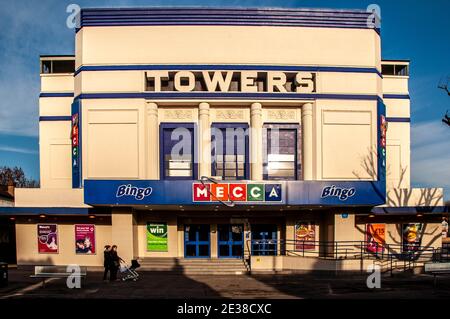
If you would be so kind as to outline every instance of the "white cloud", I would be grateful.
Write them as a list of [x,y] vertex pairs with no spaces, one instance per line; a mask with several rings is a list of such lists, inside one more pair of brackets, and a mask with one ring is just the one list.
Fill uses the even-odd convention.
[[411,159],[412,163],[412,181],[414,186],[433,187],[442,187],[446,188],[447,196],[450,189],[450,128],[438,120],[431,121],[413,124],[411,129],[412,155]]
[[17,147],[4,146],[0,146],[0,151],[17,153],[28,154],[38,154],[38,151],[30,149]]

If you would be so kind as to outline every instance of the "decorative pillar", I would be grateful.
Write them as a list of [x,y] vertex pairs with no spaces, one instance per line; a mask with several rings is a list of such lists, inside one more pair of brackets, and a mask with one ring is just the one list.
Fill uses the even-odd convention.
[[148,146],[147,160],[148,174],[147,172],[148,179],[153,180],[159,180],[159,136],[158,113],[158,105],[153,102],[147,102],[147,148]]
[[251,175],[251,180],[263,180],[263,166],[262,159],[263,161],[262,150],[262,107],[261,103],[251,103],[251,116],[250,139],[250,153]]
[[301,115],[302,113],[302,125],[303,147],[302,151],[303,161],[303,176],[304,180],[313,180],[313,103],[307,103],[303,105]]
[[204,176],[211,177],[211,140],[210,117],[210,104],[203,102],[199,104],[199,154],[198,158],[199,164],[199,178]]

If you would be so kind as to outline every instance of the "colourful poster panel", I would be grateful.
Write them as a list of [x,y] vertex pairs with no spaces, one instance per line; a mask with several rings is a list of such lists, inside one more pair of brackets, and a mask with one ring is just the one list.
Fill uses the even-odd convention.
[[89,224],[80,224],[75,226],[75,242],[76,254],[96,254],[95,233],[95,225]]
[[417,251],[421,244],[421,239],[423,224],[419,223],[411,223],[407,224],[403,224],[403,252]]
[[163,252],[168,251],[168,230],[167,223],[147,223],[147,250],[150,251]]
[[383,252],[385,243],[385,224],[367,224],[366,229],[366,233],[367,251],[372,253],[376,253]]
[[58,233],[56,224],[37,224],[38,242],[38,253],[58,253]]
[[295,251],[311,250],[315,249],[315,225],[310,222],[297,222],[295,225]]

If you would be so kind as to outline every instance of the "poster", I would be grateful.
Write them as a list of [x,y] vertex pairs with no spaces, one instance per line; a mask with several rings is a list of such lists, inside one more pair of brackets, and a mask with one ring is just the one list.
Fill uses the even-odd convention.
[[75,240],[76,254],[96,254],[95,233],[95,225],[89,224],[80,224],[75,226]]
[[417,251],[421,244],[421,239],[423,224],[419,223],[410,223],[408,224],[403,224],[403,233],[402,231],[403,237],[403,252]]
[[38,240],[38,253],[58,253],[58,233],[56,224],[37,224]]
[[167,223],[147,223],[147,251],[151,251],[162,252],[168,251],[168,236],[167,232],[168,230]]
[[385,224],[367,224],[366,229],[366,235],[367,251],[372,253],[376,253],[383,252],[385,243]]
[[315,249],[315,225],[310,222],[297,222],[295,225],[295,251],[311,250]]

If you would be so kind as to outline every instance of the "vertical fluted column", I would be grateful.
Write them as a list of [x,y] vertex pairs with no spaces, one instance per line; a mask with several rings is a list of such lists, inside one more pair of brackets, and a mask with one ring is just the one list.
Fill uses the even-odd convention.
[[251,180],[263,180],[263,166],[262,159],[263,161],[262,150],[262,107],[261,103],[251,103],[251,117],[250,140],[250,153],[251,175]]
[[313,180],[313,103],[307,103],[303,105],[301,115],[302,113],[302,127],[303,147],[302,151],[303,161],[303,176],[304,180]]
[[210,104],[203,102],[199,104],[199,154],[198,158],[199,164],[199,179],[203,176],[211,176],[211,140],[210,117]]
[[148,141],[147,145],[148,149],[147,160],[148,174],[148,179],[155,180],[159,179],[159,139],[158,116],[158,105],[153,102],[147,102],[147,137]]

